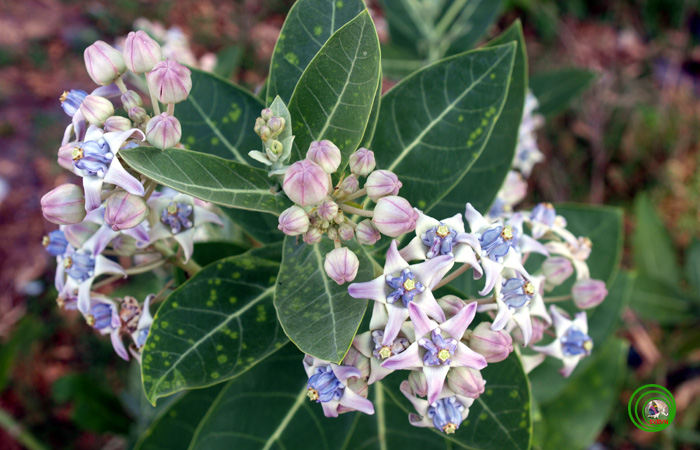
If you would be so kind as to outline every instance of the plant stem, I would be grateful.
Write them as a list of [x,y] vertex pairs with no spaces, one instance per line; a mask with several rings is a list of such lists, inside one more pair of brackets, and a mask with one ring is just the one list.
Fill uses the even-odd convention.
[[125,93],[127,90],[127,89],[123,80],[121,76],[114,81],[114,82],[119,89],[121,93]]
[[193,276],[202,269],[195,261],[191,259],[186,263],[176,256],[176,254],[166,245],[162,242],[157,242],[153,244],[154,249],[160,253],[168,260],[178,267],[185,271],[190,277]]
[[470,264],[464,263],[463,265],[442,279],[434,289],[437,289],[446,285],[452,281],[472,267]]
[[366,188],[362,188],[356,192],[342,199],[343,203],[344,202],[350,201],[363,196],[366,195]]
[[172,116],[174,115],[174,111],[175,105],[174,103],[171,103],[167,104],[167,110],[166,110],[168,115]]
[[158,102],[158,100],[154,92],[149,88],[149,92],[152,104],[154,115],[160,115],[160,106]]
[[567,301],[572,299],[572,295],[563,295],[565,296],[551,297],[545,297],[544,299],[545,303],[550,303]]
[[138,265],[130,268],[126,270],[127,275],[134,275],[143,273],[148,272],[164,264],[167,260],[162,258],[155,261],[150,262],[142,265]]
[[23,446],[30,450],[49,450],[44,444],[40,442],[7,412],[0,408],[0,426],[12,437]]
[[339,207],[342,211],[353,214],[365,217],[369,217],[369,218],[373,217],[373,211],[369,211],[354,207],[344,204],[340,204]]
[[155,303],[160,301],[164,299],[165,297],[164,295],[167,290],[169,290],[174,283],[175,279],[170,279],[163,287],[155,296],[151,303]]
[[148,180],[146,183],[147,185],[144,197],[144,201],[148,201],[148,200],[154,191],[155,187],[158,186],[156,182],[152,180]]
[[113,275],[99,282],[92,285],[91,290],[95,291],[102,287],[103,287],[123,278],[123,276],[121,275]]

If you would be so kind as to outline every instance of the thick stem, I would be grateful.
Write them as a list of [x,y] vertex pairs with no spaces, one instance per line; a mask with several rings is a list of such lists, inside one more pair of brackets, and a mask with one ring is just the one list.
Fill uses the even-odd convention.
[[119,89],[122,94],[126,92],[128,90],[127,89],[123,80],[121,76],[114,81],[115,84]]
[[40,442],[7,412],[0,408],[0,425],[9,435],[26,448],[30,450],[49,450],[44,444]]
[[360,216],[372,218],[373,216],[373,211],[369,211],[354,207],[344,204],[340,204],[339,207],[342,211]]
[[149,180],[145,183],[147,183],[146,191],[144,197],[144,201],[148,201],[148,200],[154,191],[155,187],[156,189],[157,184],[155,181]]
[[358,198],[363,196],[367,194],[366,188],[362,188],[356,192],[345,197],[341,199],[340,200],[344,202],[350,201]]
[[174,114],[175,103],[171,103],[167,105],[167,114],[171,116],[175,115]]
[[195,262],[195,261],[191,259],[187,262],[182,261],[169,247],[162,242],[157,242],[153,244],[154,249],[160,253],[168,260],[178,267],[185,271],[190,277],[193,276],[203,268]]
[[572,295],[563,295],[565,296],[551,297],[544,297],[544,302],[546,303],[550,303],[567,301],[572,299]]
[[160,106],[158,102],[158,100],[154,92],[149,88],[149,92],[152,104],[154,115],[160,115]]
[[452,281],[472,267],[470,264],[464,263],[463,265],[448,275],[443,278],[433,290],[437,289],[446,285]]

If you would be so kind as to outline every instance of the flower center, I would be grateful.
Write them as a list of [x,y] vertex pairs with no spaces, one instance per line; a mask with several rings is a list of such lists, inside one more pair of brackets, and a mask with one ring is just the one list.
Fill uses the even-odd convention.
[[437,355],[438,359],[443,363],[444,363],[449,359],[450,359],[452,355],[450,354],[449,350],[445,349],[443,349],[439,351]]
[[535,292],[534,284],[533,286],[529,281],[518,278],[510,278],[503,283],[503,287],[501,292],[503,301],[507,306],[513,309],[517,309],[528,305]]
[[534,295],[535,291],[535,289],[533,285],[528,281],[524,283],[523,287],[524,293],[530,296]]
[[313,375],[309,379],[307,386],[307,395],[310,400],[314,400],[318,402],[328,402],[334,400],[339,400],[343,395],[345,387],[338,379],[332,370],[329,364],[327,367],[318,367]]
[[175,215],[178,211],[178,207],[177,204],[173,203],[171,203],[167,208],[167,213],[171,215]]
[[74,161],[78,161],[84,158],[84,152],[81,147],[75,146],[72,151],[72,158]]
[[194,226],[193,221],[193,216],[194,210],[192,205],[180,202],[171,202],[167,207],[162,210],[161,218],[161,222],[170,228],[172,234],[177,234]]
[[313,388],[308,388],[306,394],[310,401],[317,401],[319,398],[319,394],[317,390]]
[[68,269],[71,268],[73,264],[72,259],[71,257],[66,257],[63,262],[63,264],[64,268]]
[[449,422],[451,423],[447,423],[442,429],[442,431],[446,434],[454,434],[458,427],[456,424]]
[[68,91],[64,91],[59,98],[60,102],[63,103],[67,98],[69,93]]
[[407,307],[410,302],[414,299],[415,295],[423,292],[426,288],[418,281],[414,280],[414,276],[410,268],[405,268],[398,277],[387,275],[385,279],[386,284],[394,290],[391,293],[387,295],[386,299],[388,303],[394,304],[399,299],[401,299],[404,306]]
[[391,356],[391,349],[387,346],[383,346],[378,352],[378,353],[382,359],[385,359]]
[[432,339],[422,338],[418,340],[418,344],[426,350],[425,354],[423,356],[423,362],[425,366],[433,366],[448,365],[451,363],[451,359],[457,348],[458,340],[451,338],[443,338],[440,328],[438,328],[431,332],[430,338]]
[[562,353],[566,356],[580,356],[589,355],[593,348],[593,342],[591,338],[580,330],[575,326],[572,326],[560,339],[562,347]]
[[85,318],[88,325],[92,327],[95,323],[95,318],[92,314],[88,314]]
[[504,240],[508,241],[513,239],[512,227],[508,225],[506,225],[501,232],[501,236]]
[[51,242],[50,238],[47,234],[46,236],[43,236],[42,240],[42,244],[44,247],[48,247]]
[[406,291],[410,291],[415,289],[415,283],[413,279],[407,279],[403,284],[403,286]]
[[439,237],[443,238],[449,235],[450,234],[450,230],[446,225],[442,224],[437,227],[436,233]]
[[438,225],[428,230],[420,236],[423,243],[428,249],[426,253],[426,258],[431,259],[440,255],[448,255],[453,256],[452,252],[455,244],[454,240],[457,236],[457,232],[445,224],[441,222]]

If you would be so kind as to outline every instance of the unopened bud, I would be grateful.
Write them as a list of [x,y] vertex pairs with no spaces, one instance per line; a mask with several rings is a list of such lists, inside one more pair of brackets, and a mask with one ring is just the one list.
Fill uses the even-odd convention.
[[392,237],[396,237],[414,230],[419,215],[405,198],[397,196],[388,196],[379,199],[374,209],[374,213],[372,221],[376,228],[383,234]]
[[263,120],[267,121],[271,119],[274,115],[274,113],[271,108],[266,108],[261,111],[261,116]]
[[364,187],[366,188],[368,196],[375,202],[379,200],[380,198],[391,195],[397,195],[402,185],[397,176],[392,172],[384,170],[375,170],[369,176]]
[[323,140],[321,141],[313,141],[310,145],[306,157],[320,166],[326,173],[330,174],[336,172],[340,164],[342,156],[340,151],[337,146],[328,140]]
[[339,239],[339,234],[336,228],[331,226],[326,231],[328,238],[334,241],[338,241]]
[[347,223],[343,223],[345,224],[341,224],[338,228],[338,233],[339,237],[343,240],[348,241],[352,239],[354,235],[354,231],[353,227],[349,224]]
[[173,60],[166,60],[157,63],[151,72],[147,75],[147,79],[149,90],[157,97],[160,102],[165,104],[178,103],[185,100],[188,96],[192,88],[191,71],[186,67]]
[[104,132],[126,131],[132,128],[132,124],[130,120],[124,117],[118,116],[111,116],[105,121],[104,126]]
[[136,107],[129,109],[128,114],[129,118],[136,124],[142,124],[148,121],[149,119],[148,115],[146,111],[143,107]]
[[542,271],[546,279],[546,284],[549,289],[560,285],[565,281],[573,274],[574,270],[573,266],[570,260],[564,257],[553,257],[545,260],[542,264]]
[[590,279],[581,279],[575,283],[572,289],[572,293],[573,299],[577,307],[581,309],[587,309],[595,307],[604,300],[608,293],[604,282],[600,280]]
[[119,190],[110,195],[105,204],[104,222],[108,225],[115,231],[133,228],[140,224],[147,216],[149,211],[147,204],[142,197],[136,196],[125,191]]
[[357,176],[368,176],[374,169],[376,165],[375,159],[373,151],[367,149],[363,147],[351,154],[349,160],[349,165],[351,172]]
[[359,266],[359,260],[354,252],[345,247],[337,248],[326,254],[324,265],[325,270],[327,275],[339,285],[352,281],[356,277]]
[[277,135],[282,131],[283,131],[285,125],[285,121],[284,118],[280,117],[274,117],[270,118],[267,124],[273,133],[273,134]]
[[88,95],[83,101],[80,107],[80,110],[83,114],[85,118],[90,124],[97,125],[102,125],[105,121],[108,118],[114,114],[114,105],[106,98],[94,95]]
[[255,133],[259,135],[261,134],[261,130],[263,126],[266,126],[266,124],[265,120],[260,117],[259,116],[256,120],[254,128]]
[[355,235],[358,242],[362,245],[373,245],[382,237],[379,231],[374,225],[370,219],[365,219],[358,224],[355,230]]
[[491,322],[481,322],[473,331],[469,339],[469,347],[473,350],[480,354],[490,363],[504,361],[513,350],[513,346],[512,337],[504,330],[495,331],[491,329]]
[[416,395],[420,397],[424,397],[427,396],[428,386],[427,379],[422,371],[411,371],[408,377],[408,380],[411,388]]
[[449,388],[458,395],[473,398],[477,398],[485,391],[485,382],[480,371],[467,367],[453,367],[449,372],[447,378],[447,383]]
[[149,120],[146,129],[146,138],[149,143],[155,147],[162,149],[171,148],[178,144],[180,140],[182,132],[180,122],[173,116],[171,116],[166,113],[163,113]]
[[306,244],[311,245],[316,244],[321,241],[323,234],[319,228],[313,227],[315,228],[310,228],[307,232],[303,234],[303,240]]
[[437,300],[438,305],[442,308],[446,316],[451,317],[458,313],[465,306],[465,302],[457,296],[453,295],[447,295]]
[[367,378],[370,374],[370,359],[357,350],[354,346],[351,346],[342,362],[342,366],[351,366],[355,367],[360,370],[361,374],[360,378]]
[[296,162],[289,167],[286,172],[283,184],[283,189],[286,195],[295,203],[302,206],[310,206],[317,205],[330,193],[330,177],[323,170],[320,166],[307,159]]
[[284,150],[284,146],[283,145],[280,141],[276,140],[272,140],[269,146],[270,150],[274,155],[278,157],[282,154]]
[[161,46],[144,31],[132,32],[128,34],[124,44],[124,60],[127,67],[134,73],[139,74],[147,72],[153,69],[156,64],[162,60],[162,53]]
[[121,53],[110,45],[102,41],[97,41],[85,49],[84,54],[84,58],[87,71],[89,75],[96,84],[101,85],[108,85],[112,83],[126,71],[126,67]]
[[132,108],[139,107],[143,106],[143,102],[141,96],[133,90],[128,90],[121,95],[122,104],[125,110],[128,111]]
[[338,213],[339,209],[338,204],[331,200],[328,200],[321,203],[318,207],[317,212],[319,217],[327,221],[331,221],[335,218]]
[[353,194],[358,191],[359,187],[359,181],[355,175],[350,175],[343,180],[338,187],[338,196],[345,196]]
[[44,195],[41,199],[42,212],[47,221],[60,225],[67,225],[79,223],[83,220],[86,214],[84,194],[82,188],[73,184],[63,184]]
[[279,222],[278,229],[288,236],[295,236],[307,232],[309,228],[309,218],[307,213],[301,207],[294,205],[282,212],[279,218]]

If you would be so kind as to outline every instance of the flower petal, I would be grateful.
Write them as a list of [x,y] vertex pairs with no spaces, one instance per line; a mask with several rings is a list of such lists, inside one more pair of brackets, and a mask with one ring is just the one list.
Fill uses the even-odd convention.
[[557,338],[563,336],[573,324],[573,322],[567,318],[561,313],[559,312],[558,308],[553,305],[550,305],[550,312],[556,332]]
[[481,278],[483,274],[483,270],[479,264],[474,251],[471,247],[466,244],[459,244],[454,247],[454,256],[455,262],[464,263],[469,264],[472,268],[474,272],[474,279],[476,280]]
[[381,276],[370,281],[359,283],[353,283],[348,286],[348,292],[351,297],[361,299],[371,299],[382,303],[386,303],[386,285],[385,276],[381,274]]
[[195,205],[194,208],[194,225],[196,226],[203,223],[214,223],[220,226],[223,226],[223,222],[219,216],[215,213],[199,206]]
[[385,328],[388,322],[388,313],[387,308],[384,304],[379,302],[375,302],[373,308],[369,326],[369,330],[373,331],[376,330],[380,330]]
[[361,377],[361,373],[359,369],[355,367],[351,366],[343,366],[332,364],[330,366],[337,379],[346,386],[348,378],[353,377],[357,378]]
[[415,276],[428,290],[432,290],[442,279],[454,264],[454,259],[448,255],[443,255],[431,259],[425,262],[409,266]]
[[370,364],[371,369],[370,371],[370,375],[368,379],[368,384],[372,384],[383,379],[388,375],[393,372],[393,370],[385,368],[381,366],[381,362],[375,357],[371,357]]
[[83,179],[83,183],[85,198],[85,207],[87,212],[91,211],[98,208],[101,204],[100,193],[103,183],[102,179],[98,177],[94,177],[84,176]]
[[478,370],[480,370],[487,366],[487,362],[482,355],[471,349],[461,342],[459,342],[451,363],[452,366],[459,367],[459,366],[472,368]]
[[441,323],[446,320],[444,312],[437,302],[432,292],[426,289],[423,293],[417,296],[415,301],[423,310],[428,316],[432,318]]
[[462,214],[458,213],[453,216],[449,218],[442,220],[443,223],[454,230],[458,233],[464,233],[465,231],[464,223],[461,215]]
[[533,350],[546,355],[563,360],[564,358],[561,348],[561,344],[558,339],[545,346],[530,346]]
[[113,231],[108,225],[104,224],[83,244],[83,249],[89,251],[94,258],[101,253],[113,239],[117,236],[118,232]]
[[546,359],[546,355],[542,353],[539,353],[534,355],[521,355],[520,357],[525,373],[528,374],[538,366]]
[[116,159],[116,155],[121,147],[132,135],[136,134],[135,139],[144,140],[145,136],[143,132],[136,128],[133,128],[125,131],[107,132],[102,136],[109,146]]
[[588,327],[587,316],[585,311],[581,311],[581,312],[575,314],[573,322],[574,327],[575,326],[581,331],[585,334],[588,334]]
[[338,417],[338,410],[339,400],[332,400],[328,402],[323,402],[321,403],[324,414],[327,417]]
[[477,307],[478,306],[477,302],[471,302],[464,307],[456,314],[451,318],[440,325],[441,330],[457,340],[461,340],[466,330],[473,320],[475,316]]
[[423,363],[420,355],[418,343],[414,342],[404,351],[385,360],[381,365],[385,368],[392,370],[413,369],[423,367]]
[[502,330],[506,325],[512,316],[512,312],[508,306],[498,297],[496,300],[498,311],[494,320],[491,326],[491,330],[496,331]]
[[[363,333],[356,335],[353,341],[353,345],[363,356],[371,358],[374,347],[373,337],[372,339],[371,330]],[[378,302],[374,304],[379,304]]]
[[405,268],[409,267],[408,263],[402,258],[397,248],[398,241],[393,239],[387,252],[386,261],[383,272],[385,276],[389,275],[396,276],[402,272]]
[[480,295],[485,296],[489,294],[497,284],[499,284],[501,280],[501,273],[503,269],[503,265],[486,257],[482,257],[480,261],[485,275],[485,285],[483,289],[479,293]]
[[529,309],[524,307],[514,313],[512,317],[520,329],[522,333],[523,339],[523,346],[527,346],[527,345],[532,337],[532,326]]
[[341,398],[340,399],[339,403],[344,406],[351,409],[362,412],[369,415],[373,415],[375,411],[373,405],[371,401],[357,394],[350,389],[346,387]]
[[422,309],[412,301],[408,307],[408,312],[415,330],[416,340],[420,339],[430,333],[433,329],[437,328],[438,324],[430,320]]
[[422,241],[419,237],[414,237],[407,246],[400,250],[400,254],[403,259],[407,261],[426,260],[426,247]]
[[447,374],[449,370],[449,366],[444,366],[427,366],[423,367],[423,371],[426,377],[428,389],[428,403],[431,404],[437,400],[444,385]]
[[473,233],[478,233],[490,227],[489,222],[484,218],[482,214],[477,211],[471,204],[472,203],[467,203],[466,206],[465,217],[470,226],[470,231]]
[[564,378],[568,378],[578,364],[581,358],[579,355],[574,357],[568,357],[563,359],[564,365],[559,372]]
[[91,277],[79,284],[78,291],[78,310],[84,314],[88,314],[90,310],[90,293],[91,287],[95,277]]
[[398,306],[391,304],[387,304],[386,306],[388,313],[388,321],[384,332],[383,341],[390,342],[395,339],[400,331],[401,327],[408,317],[409,315],[408,309],[402,306]]
[[415,230],[416,236],[420,239],[422,235],[430,229],[439,225],[439,221],[425,214],[417,208],[413,208],[418,214],[418,218],[416,222],[416,226]]
[[400,390],[404,395],[412,404],[417,412],[422,416],[426,415],[429,407],[429,403],[424,399],[417,397],[414,393],[412,389],[408,380],[404,380],[400,385]]
[[189,261],[193,253],[194,238],[194,234],[195,230],[194,227],[185,231],[178,233],[173,236],[175,240],[179,243],[183,251],[184,255],[184,261],[185,263]]
[[111,342],[114,349],[118,356],[124,360],[129,362],[129,356],[124,345],[123,341],[121,337],[121,329],[114,329],[110,334]]
[[527,235],[521,235],[518,245],[521,253],[523,254],[532,253],[538,253],[549,257],[549,252],[544,244],[543,244]]
[[143,185],[133,176],[126,171],[121,164],[117,156],[115,156],[112,160],[104,178],[104,182],[116,185],[122,188],[133,195],[139,196],[143,196],[145,192]]

